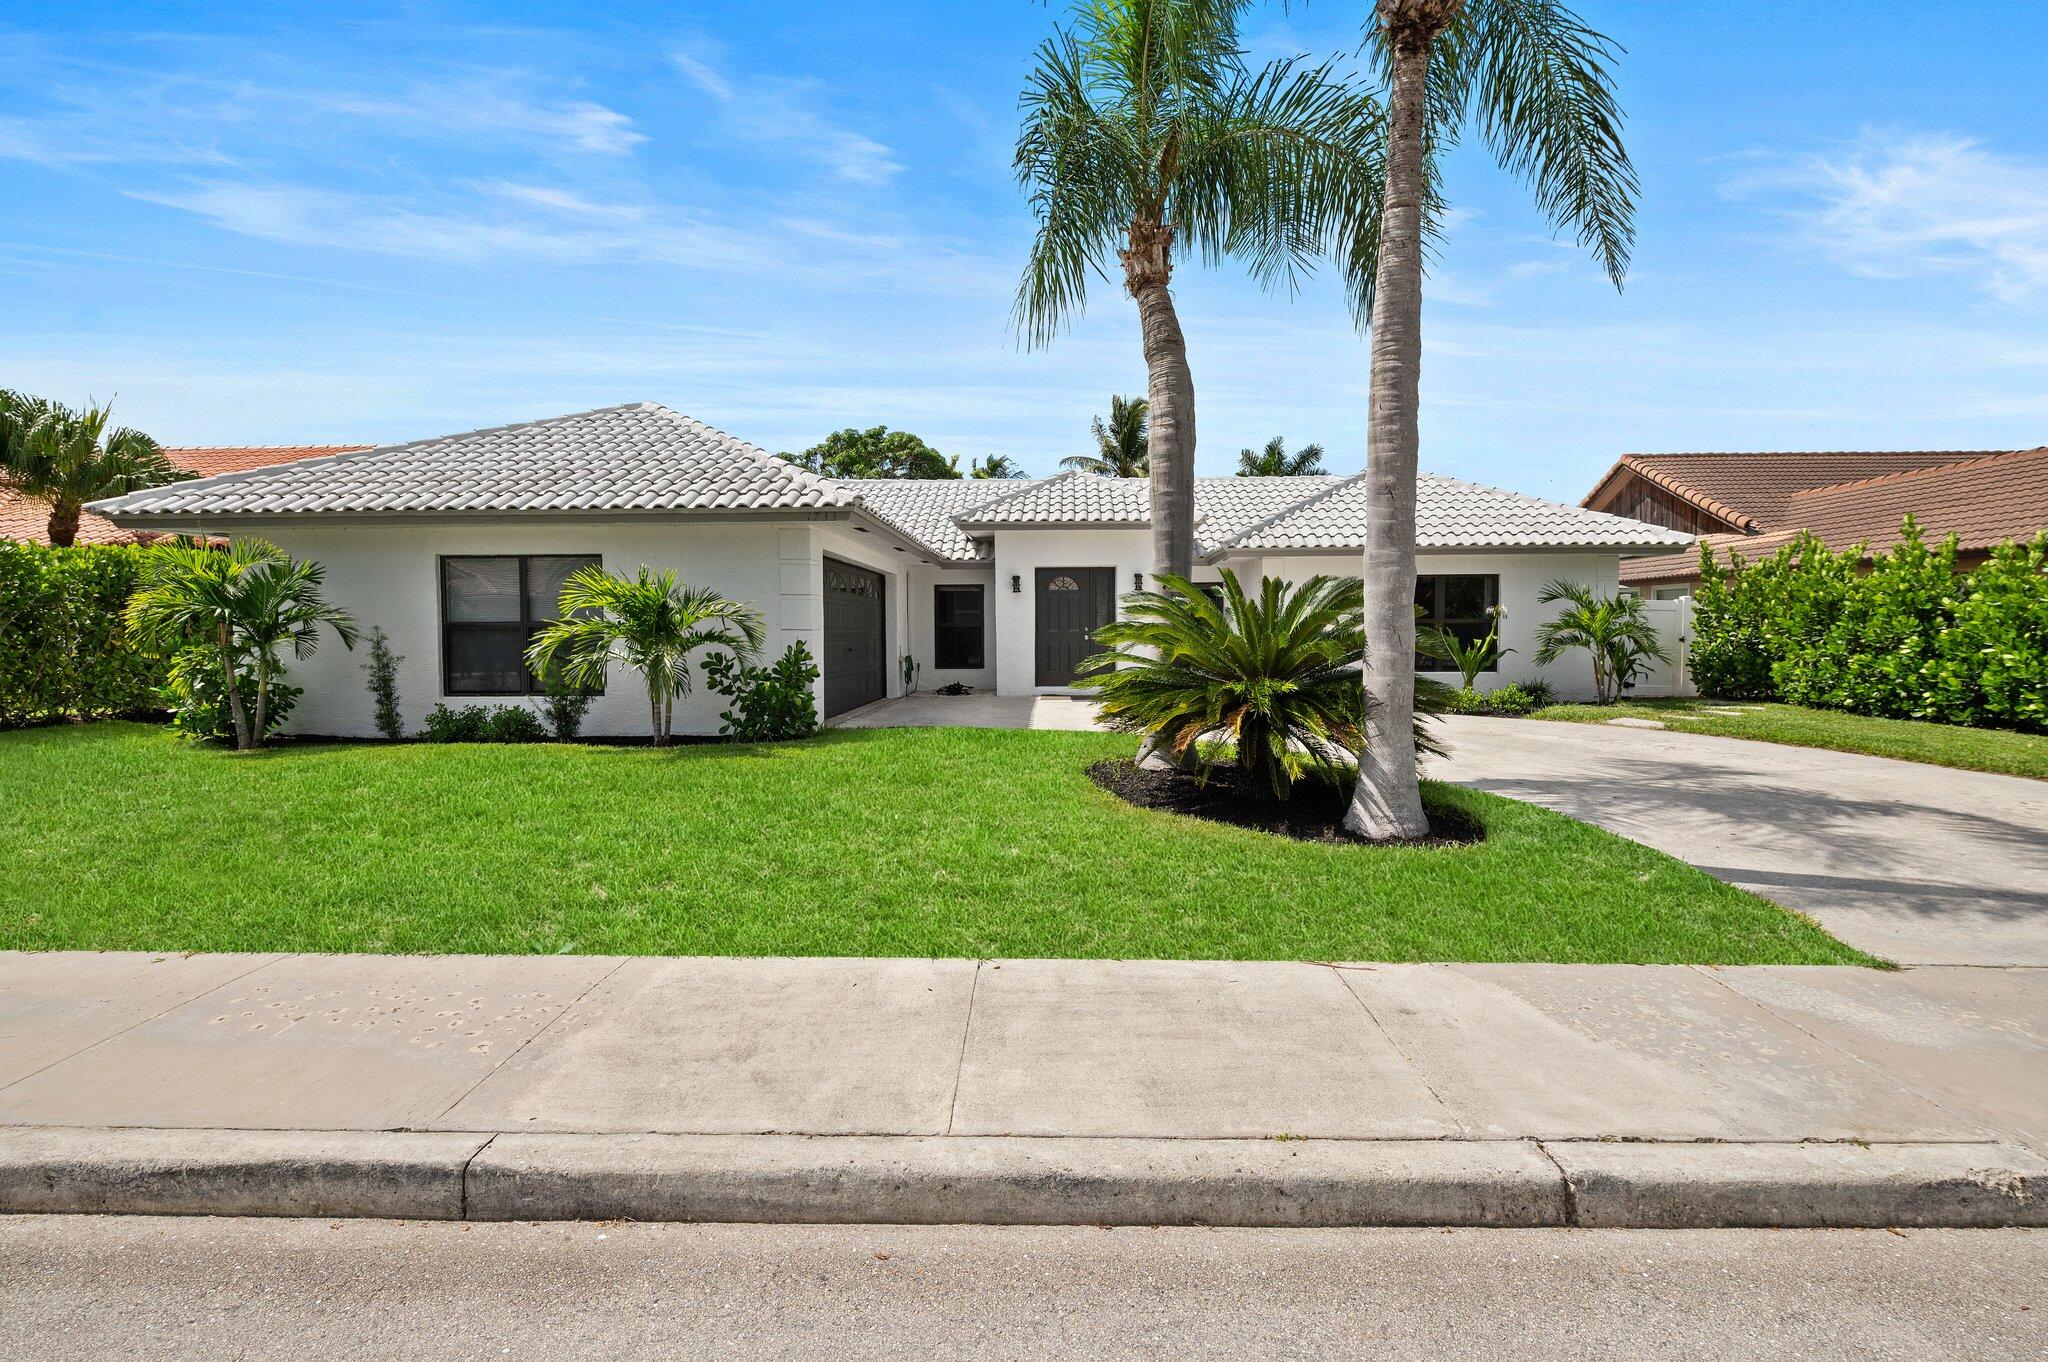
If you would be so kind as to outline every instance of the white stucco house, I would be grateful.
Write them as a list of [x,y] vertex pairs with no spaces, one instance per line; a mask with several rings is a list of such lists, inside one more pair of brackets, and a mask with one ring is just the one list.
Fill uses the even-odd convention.
[[[1070,693],[1090,634],[1151,571],[1146,482],[1072,474],[1031,481],[852,481],[823,478],[692,419],[644,402],[173,484],[92,505],[122,527],[229,537],[256,535],[327,568],[326,598],[391,637],[407,726],[417,727],[434,704],[514,703],[537,689],[520,656],[530,634],[551,617],[559,582],[588,561],[630,573],[643,564],[754,605],[766,619],[769,658],[801,639],[820,662],[819,705],[828,717],[904,691],[900,659],[914,658],[923,690],[958,682],[1007,695]],[[1419,600],[1428,619],[1484,633],[1486,611],[1500,604],[1507,656],[1485,684],[1544,678],[1564,697],[1591,692],[1589,669],[1568,661],[1540,671],[1532,664],[1540,587],[1562,576],[1614,593],[1622,557],[1670,551],[1691,541],[1679,531],[1448,478],[1424,474],[1418,490]],[[1361,572],[1366,490],[1361,476],[1197,479],[1198,582],[1229,568],[1248,579]],[[345,735],[374,733],[361,659],[329,643],[290,670],[305,694],[291,720],[296,731]],[[595,735],[643,734],[648,719],[637,679],[616,673],[585,722]],[[717,732],[720,700],[699,688],[677,703],[677,732]]]

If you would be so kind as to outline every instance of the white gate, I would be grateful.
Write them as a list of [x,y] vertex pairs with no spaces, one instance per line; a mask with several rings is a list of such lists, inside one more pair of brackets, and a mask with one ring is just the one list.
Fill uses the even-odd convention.
[[1643,698],[1664,697],[1690,697],[1698,694],[1693,684],[1688,661],[1688,651],[1693,632],[1693,599],[1688,596],[1673,600],[1644,600],[1643,609],[1656,628],[1663,646],[1673,661],[1668,665],[1652,662],[1627,693],[1629,697]]

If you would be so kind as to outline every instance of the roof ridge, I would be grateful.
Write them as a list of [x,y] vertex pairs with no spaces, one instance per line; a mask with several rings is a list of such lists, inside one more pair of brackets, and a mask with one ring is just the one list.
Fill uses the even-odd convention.
[[1028,484],[1003,493],[989,501],[954,514],[951,518],[955,524],[964,528],[966,523],[972,523],[969,518],[990,510],[1004,503],[1038,491],[1052,484],[1085,476],[1080,471],[1070,469],[1044,479],[1034,480]]
[[1355,474],[1337,477],[1330,485],[1307,494],[1212,546],[1204,556],[1208,557],[1219,554],[1255,533],[1262,532],[1281,520],[1325,499],[1366,476],[1366,471],[1362,470]]
[[163,445],[159,448],[166,453],[186,453],[198,451],[221,452],[267,450],[320,449],[335,451],[363,451],[377,446],[346,442],[311,442],[295,444],[274,443],[247,445],[225,445],[217,444],[182,446]]
[[2019,449],[1985,454],[1952,462],[1904,470],[1841,482],[1818,485],[1812,488],[1798,489],[1788,494],[1788,499],[1810,497],[1869,487],[1874,485],[1955,472],[1961,469],[1982,467],[2033,455],[2048,453],[2048,446],[2029,449]]
[[850,504],[847,498],[858,502],[858,494],[849,492],[838,484],[842,481],[813,472],[790,460],[701,420],[673,410],[659,403],[643,402],[616,408],[602,408],[578,415],[586,416],[612,410],[622,410],[628,407],[659,412],[677,421],[711,433],[738,446],[744,451],[797,477],[799,484],[814,483],[821,489],[841,497],[835,504],[842,505]]
[[[1706,493],[1698,491],[1670,477],[1658,469],[1645,466],[1637,460],[1653,456],[1625,454],[1617,461],[1616,470],[1625,467],[1697,508],[1736,525],[1738,531],[1746,534],[1758,531],[1762,526],[1755,516]],[[1581,501],[1581,509],[1590,509]]]
[[1824,457],[1954,455],[1961,459],[2027,451],[2023,449],[1975,450],[1903,449],[1830,449],[1826,450],[1713,450],[1635,451],[1625,452],[1621,458],[1689,458],[1716,457],[1742,459],[1759,458],[1805,458]]

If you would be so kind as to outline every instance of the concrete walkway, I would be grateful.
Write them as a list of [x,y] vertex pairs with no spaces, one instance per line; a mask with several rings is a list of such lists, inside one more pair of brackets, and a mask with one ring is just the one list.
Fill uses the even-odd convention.
[[1428,774],[1550,807],[1679,857],[1723,879],[1810,914],[1841,939],[1885,958],[1909,964],[2048,965],[2048,782],[1756,741],[1593,725],[1462,717],[1445,720],[1451,756],[1431,763]]
[[1332,965],[1286,963],[151,955],[0,953],[0,1211],[103,1209],[535,1218],[975,1220],[1286,1223],[2025,1223],[2048,1209],[2048,970]]
[[1060,730],[1094,730],[1097,707],[1093,701],[1063,696],[1001,696],[985,693],[957,697],[926,693],[875,702],[832,718],[827,726],[844,728],[941,727]]

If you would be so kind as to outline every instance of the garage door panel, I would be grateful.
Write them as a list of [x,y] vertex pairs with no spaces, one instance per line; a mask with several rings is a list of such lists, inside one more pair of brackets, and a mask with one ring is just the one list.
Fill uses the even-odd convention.
[[884,579],[880,573],[828,558],[824,565],[824,655],[823,664],[826,717],[884,698],[887,674]]

